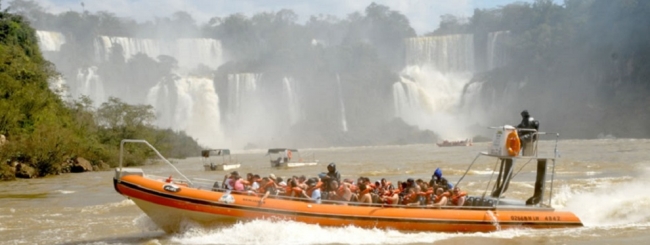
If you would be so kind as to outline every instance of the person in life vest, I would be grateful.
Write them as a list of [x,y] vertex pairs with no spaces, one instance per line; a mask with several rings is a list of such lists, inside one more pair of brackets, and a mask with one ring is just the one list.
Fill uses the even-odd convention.
[[454,187],[449,201],[451,205],[456,206],[462,206],[464,205],[467,194],[466,192],[462,192],[458,186]]
[[359,191],[358,198],[358,202],[366,204],[371,204],[372,202],[372,197],[370,193],[371,189],[369,186],[364,183],[365,184],[359,184]]
[[531,156],[535,155],[535,148],[534,144],[537,139],[537,133],[539,129],[539,122],[532,117],[526,109],[521,112],[522,121],[517,125],[518,133],[520,139],[521,145],[521,154],[524,156]]
[[[338,172],[336,168],[336,164],[332,161],[327,167],[328,172],[326,174],[322,175],[321,179],[324,183],[325,187],[325,192],[328,193],[331,191],[336,191],[332,189],[331,188],[331,181],[336,180],[339,184],[341,181],[341,176],[339,172]],[[326,198],[328,197],[323,197]]]
[[270,195],[276,193],[276,186],[273,180],[272,180],[268,177],[264,177],[260,183],[260,188],[258,188],[257,193],[263,197],[259,200],[259,204],[263,204],[265,199]]
[[308,199],[312,202],[314,202],[320,204],[321,202],[321,190],[322,182],[317,178],[310,178],[310,179],[306,181],[306,183],[308,187],[305,191],[301,192],[303,197]]
[[437,206],[438,207],[446,205],[448,201],[448,197],[450,196],[448,192],[444,192],[443,188],[440,187],[436,189],[436,192],[434,196],[433,197],[433,206]]

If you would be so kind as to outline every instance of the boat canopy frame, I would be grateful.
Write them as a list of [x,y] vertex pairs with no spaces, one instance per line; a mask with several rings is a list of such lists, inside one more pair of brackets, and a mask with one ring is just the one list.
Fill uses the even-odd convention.
[[[534,154],[531,156],[504,156],[491,154],[488,152],[479,152],[458,181],[455,186],[459,185],[480,157],[488,157],[497,158],[496,163],[481,199],[485,199],[495,173],[499,174],[495,183],[492,189],[497,189],[499,179],[503,175],[505,181],[509,182],[529,163],[535,159],[538,163],[536,174],[537,175],[534,189],[535,193],[527,202],[534,198],[539,200],[532,206],[540,206],[544,201],[544,195],[548,165],[546,164],[550,161],[551,167],[549,193],[547,203],[547,207],[552,207],[552,199],[555,170],[557,160],[560,156],[558,149],[559,133],[540,132],[534,129],[519,129],[515,128],[515,130],[522,131],[532,131],[532,137],[538,140],[533,141]],[[552,155],[539,156],[538,143],[542,136],[547,138],[555,135]],[[509,161],[512,166],[507,173],[502,173],[503,167],[498,168],[499,162],[503,165],[505,161]],[[513,176],[514,164],[515,160],[527,160]],[[501,187],[496,198],[496,206],[500,205],[502,194],[506,192]],[[492,129],[498,129],[505,130],[505,126],[488,128]],[[510,184],[502,182],[501,184],[504,185]]]

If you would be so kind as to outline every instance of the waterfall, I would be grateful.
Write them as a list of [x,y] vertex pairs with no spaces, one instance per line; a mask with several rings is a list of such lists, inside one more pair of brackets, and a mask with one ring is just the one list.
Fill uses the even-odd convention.
[[348,131],[346,115],[344,102],[343,100],[343,96],[342,91],[340,78],[338,73],[337,76],[338,92],[339,98],[339,102],[341,114],[341,121],[343,133]]
[[252,111],[258,104],[255,102],[258,101],[257,88],[258,81],[260,80],[261,74],[245,73],[239,74],[228,74],[228,100],[227,111],[230,123],[236,125],[240,125],[245,119],[246,113]]
[[289,77],[284,77],[282,81],[283,87],[284,92],[285,90],[287,101],[287,106],[289,115],[290,123],[291,125],[295,125],[301,119],[302,115],[300,107],[300,102],[298,99],[296,88],[296,84],[293,78]]
[[509,61],[509,54],[508,50],[507,45],[511,38],[510,31],[500,31],[496,32],[492,32],[488,33],[487,50],[487,67],[489,71],[496,68],[502,67],[507,65]]
[[156,122],[158,126],[165,127],[170,127],[175,130],[183,130],[190,136],[194,138],[203,146],[215,148],[227,146],[225,142],[221,124],[219,105],[219,99],[214,86],[213,82],[210,78],[188,77],[181,77],[180,79],[170,82],[161,81],[149,90],[147,97],[147,102],[153,106],[157,116]]
[[178,62],[179,67],[184,68],[193,68],[200,64],[202,64],[214,69],[218,68],[224,61],[222,46],[219,40],[203,38],[189,39],[165,40],[119,37],[99,36],[95,41],[95,48],[96,56],[100,60],[107,60],[112,47],[118,44],[123,47],[123,55],[127,60],[136,54],[143,53],[152,58],[156,59],[160,55],[166,55],[174,57]]
[[102,103],[107,101],[104,89],[104,85],[101,79],[97,74],[97,67],[93,66],[88,68],[80,68],[77,73],[76,80],[77,85],[75,89],[74,97],[77,98],[83,95],[88,96],[93,102],[96,107],[99,107]]
[[42,51],[47,52],[52,51],[57,52],[55,51],[60,51],[61,46],[66,42],[65,36],[62,34],[58,32],[44,31],[37,30],[36,33],[38,40],[39,47]]
[[407,65],[430,65],[435,69],[441,72],[447,73],[452,72],[470,72],[474,71],[474,52],[473,35],[469,34],[455,35],[438,36],[410,38],[406,39],[406,61]]
[[458,138],[462,139],[467,138],[467,133],[463,131],[465,126],[460,122],[464,121],[458,117],[458,104],[462,96],[465,84],[469,81],[471,74],[467,73],[443,73],[428,65],[422,66],[408,66],[400,73],[400,80],[393,84],[393,95],[395,116],[401,118],[408,124],[431,130],[446,138]]

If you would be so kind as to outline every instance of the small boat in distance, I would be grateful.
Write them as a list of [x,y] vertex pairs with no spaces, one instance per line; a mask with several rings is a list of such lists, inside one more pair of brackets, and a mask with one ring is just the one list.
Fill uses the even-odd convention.
[[441,143],[435,143],[440,147],[459,146],[472,146],[472,140],[471,138],[467,138],[469,139],[453,141],[445,140]]
[[268,150],[267,154],[270,158],[271,167],[281,168],[294,167],[311,166],[319,164],[317,159],[316,161],[314,154],[312,154],[312,160],[307,159],[303,159],[297,149],[281,148],[272,148]]
[[[233,162],[229,149],[211,149],[207,150],[203,150],[201,153],[203,166],[206,171],[227,171],[227,170],[239,168],[241,164],[238,162]],[[222,160],[221,163],[217,163],[215,158],[210,156],[221,156]],[[228,159],[225,157],[228,156]]]

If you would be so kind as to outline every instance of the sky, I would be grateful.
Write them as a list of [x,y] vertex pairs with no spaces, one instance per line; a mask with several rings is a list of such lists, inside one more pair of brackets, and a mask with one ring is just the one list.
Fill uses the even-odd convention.
[[100,11],[107,11],[115,14],[119,17],[126,17],[141,21],[152,20],[157,17],[169,17],[173,12],[182,11],[190,13],[199,24],[206,23],[211,17],[224,17],[236,13],[242,13],[249,17],[260,12],[278,11],[282,9],[290,9],[298,14],[300,23],[306,21],[310,16],[319,14],[332,15],[342,18],[346,18],[348,14],[355,12],[363,12],[368,5],[373,2],[387,6],[407,16],[412,26],[419,35],[435,30],[438,26],[441,15],[448,14],[470,18],[475,8],[492,8],[518,1],[529,2],[533,0],[373,0],[238,0],[36,0],[49,12],[58,13],[71,10],[81,12],[83,1],[84,9],[93,13]]

